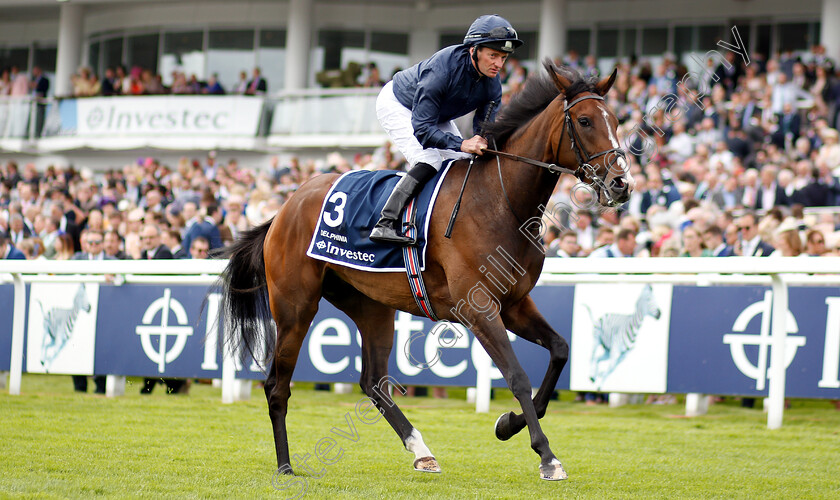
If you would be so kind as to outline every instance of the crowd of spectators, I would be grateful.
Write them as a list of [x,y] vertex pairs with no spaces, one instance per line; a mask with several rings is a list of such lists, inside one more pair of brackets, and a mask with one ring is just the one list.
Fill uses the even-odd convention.
[[[709,58],[707,70],[692,78],[693,87],[679,84],[689,70],[667,56],[655,67],[644,61],[620,62],[617,79],[606,100],[620,120],[619,133],[637,186],[628,203],[616,210],[590,210],[571,196],[575,178],[562,176],[553,195],[545,242],[547,256],[557,257],[790,256],[840,255],[840,223],[837,207],[840,202],[840,135],[836,130],[840,96],[840,85],[834,65],[816,46],[806,58],[785,54],[769,59],[753,53],[748,64],[736,53]],[[85,169],[55,166],[39,171],[33,166],[7,162],[0,171],[0,258],[22,255],[32,259],[109,258],[199,258],[232,241],[238,233],[271,218],[301,183],[318,174],[359,169],[404,169],[404,159],[388,144],[372,152],[347,158],[336,152],[319,161],[274,161],[269,170],[240,165],[233,157],[223,162],[212,152],[203,158],[184,158],[172,166],[150,157],[98,174]],[[100,80],[84,69],[74,80],[79,95],[216,92],[220,87],[213,77],[205,84],[177,73],[168,90],[154,74],[136,67],[127,74],[119,67]],[[506,100],[527,85],[527,69],[515,59],[509,59],[504,76]],[[244,72],[235,93],[266,92],[266,83],[256,68],[250,79]],[[589,76],[598,75],[594,57],[567,56],[563,62]],[[370,87],[382,84],[375,67],[367,67]]]
[[106,69],[101,79],[89,67],[83,67],[71,77],[73,97],[131,95],[135,96],[172,94],[177,95],[191,95],[195,94],[214,95],[236,94],[243,95],[265,95],[268,90],[268,84],[259,67],[253,68],[250,77],[245,70],[240,72],[238,82],[231,88],[226,90],[215,73],[204,81],[195,74],[188,75],[178,69],[172,72],[169,85],[164,84],[162,75],[154,73],[151,69],[135,66],[128,70],[123,66]]
[[[708,58],[706,69],[687,76],[688,69],[667,56],[654,68],[649,62],[635,61],[618,64],[618,76],[606,99],[620,120],[619,132],[636,186],[629,202],[616,211],[588,211],[586,200],[570,196],[576,180],[562,177],[552,199],[554,217],[545,217],[551,228],[545,240],[548,255],[565,257],[696,256],[754,255],[761,256],[840,255],[840,221],[836,207],[840,204],[840,137],[836,128],[840,101],[840,78],[821,46],[815,46],[807,57],[782,54],[768,60],[759,54],[750,55],[749,64],[740,55],[729,52]],[[509,61],[504,76],[509,97],[522,89],[527,72],[518,61]],[[581,60],[573,53],[562,62],[591,77],[599,74],[593,56]]]

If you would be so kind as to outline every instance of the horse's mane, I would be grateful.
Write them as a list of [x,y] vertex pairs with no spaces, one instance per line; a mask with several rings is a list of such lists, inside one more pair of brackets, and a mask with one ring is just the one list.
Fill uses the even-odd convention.
[[491,135],[495,138],[497,147],[501,148],[517,129],[529,121],[546,108],[560,93],[551,76],[548,72],[555,71],[570,81],[571,85],[566,90],[566,100],[572,100],[579,94],[585,92],[595,92],[595,86],[598,82],[596,77],[584,78],[579,72],[567,67],[557,67],[547,59],[544,63],[545,71],[533,74],[528,78],[522,91],[511,98],[510,102],[501,109],[496,120],[491,123],[485,123],[483,127],[486,135]]

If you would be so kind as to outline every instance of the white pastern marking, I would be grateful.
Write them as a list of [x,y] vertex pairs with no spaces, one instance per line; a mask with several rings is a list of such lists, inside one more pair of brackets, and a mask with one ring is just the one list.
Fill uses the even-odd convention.
[[405,440],[405,445],[407,450],[415,454],[415,459],[427,457],[434,457],[424,442],[421,433],[416,429],[412,429],[411,435]]

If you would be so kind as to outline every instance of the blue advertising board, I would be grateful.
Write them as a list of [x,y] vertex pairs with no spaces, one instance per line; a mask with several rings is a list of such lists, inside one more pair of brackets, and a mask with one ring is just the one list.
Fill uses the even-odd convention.
[[[208,330],[207,313],[200,314],[207,289],[200,286],[125,285],[121,286],[101,286],[100,291],[97,324],[94,371],[98,374],[116,374],[142,376],[220,378],[221,355],[212,341],[218,339],[218,326],[212,320]],[[209,331],[210,343],[204,340]]]
[[[767,396],[771,353],[771,327],[772,293],[768,287],[736,286],[730,287],[674,287],[668,370],[668,391],[676,393],[699,392],[704,393]],[[840,386],[837,382],[840,327],[840,291],[835,287],[792,287],[789,292],[789,311],[786,322],[788,332],[785,355],[787,365],[786,394],[792,397],[817,398],[840,398]]]
[[8,371],[10,368],[10,363],[12,340],[14,289],[12,284],[0,285],[0,302],[4,312],[0,316],[0,371]]
[[[482,355],[486,356],[472,333],[460,326],[440,322],[436,324],[429,319],[417,317],[398,311],[395,321],[395,342],[389,362],[389,374],[403,385],[472,386],[476,383],[476,365]],[[304,341],[295,370],[294,379],[325,382],[358,382],[361,372],[361,359],[360,336],[351,319],[323,300],[320,308]],[[532,296],[549,323],[566,339],[571,328],[571,310],[574,288],[569,286],[535,288]],[[549,357],[547,349],[509,334],[515,352],[533,385],[539,386],[548,366]],[[495,387],[507,387],[499,371],[493,367],[491,375]],[[557,387],[569,387],[569,372],[564,369]]]
[[[547,321],[570,345],[570,361],[561,374],[556,388],[610,392],[690,392],[758,396],[767,395],[772,346],[771,341],[772,291],[766,287],[746,286],[705,287],[631,284],[537,286],[530,294]],[[207,287],[178,285],[55,285],[39,289],[37,298],[29,301],[30,331],[61,326],[43,323],[47,297],[56,297],[52,306],[77,315],[76,328],[66,347],[56,346],[54,366],[59,366],[64,355],[77,363],[88,355],[93,373],[156,377],[220,378],[222,363],[218,295],[209,295],[203,311]],[[840,399],[840,290],[836,287],[790,287],[789,299],[786,394],[790,397]],[[494,386],[506,386],[500,372],[494,368],[475,337],[463,327],[398,312],[394,322],[394,341],[388,373],[403,385],[475,386],[478,368],[487,366]],[[302,346],[293,379],[301,381],[358,383],[361,372],[361,338],[351,319],[323,300]],[[542,382],[550,359],[547,350],[509,333],[514,351],[534,387]],[[11,346],[12,314],[0,315],[0,370],[8,370]],[[265,379],[261,366],[243,359],[236,374],[239,378]],[[12,306],[14,293],[11,284],[0,286],[0,302]],[[52,373],[90,373],[91,367],[63,370],[46,367]],[[32,353],[52,353],[43,339]],[[79,325],[92,324],[93,334]]]

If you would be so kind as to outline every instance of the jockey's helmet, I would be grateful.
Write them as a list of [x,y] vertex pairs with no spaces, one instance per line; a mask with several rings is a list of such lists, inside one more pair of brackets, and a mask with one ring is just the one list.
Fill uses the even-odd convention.
[[483,15],[477,18],[470,26],[464,38],[464,44],[470,46],[482,46],[491,48],[502,52],[511,53],[524,43],[519,39],[516,31],[508,21],[500,16],[493,14],[491,15]]

